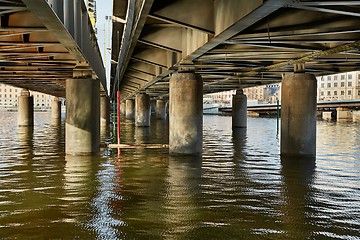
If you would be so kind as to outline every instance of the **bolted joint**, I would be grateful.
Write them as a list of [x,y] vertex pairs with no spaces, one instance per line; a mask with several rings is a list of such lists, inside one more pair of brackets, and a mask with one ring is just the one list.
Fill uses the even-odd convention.
[[196,68],[192,61],[188,61],[184,60],[185,61],[181,61],[179,66],[178,68],[178,72],[181,73],[194,73],[196,69]]
[[20,94],[22,96],[30,97],[30,93],[28,89],[23,89]]
[[294,73],[305,73],[305,63],[295,63],[294,66]]

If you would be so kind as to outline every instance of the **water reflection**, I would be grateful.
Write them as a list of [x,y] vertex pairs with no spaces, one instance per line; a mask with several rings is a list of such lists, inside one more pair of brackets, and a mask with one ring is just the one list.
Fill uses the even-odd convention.
[[34,142],[33,144],[34,133],[34,129],[33,127],[19,126],[18,129],[18,134],[19,154],[19,159],[28,160],[28,159],[32,159],[34,154],[33,155]]
[[311,224],[308,220],[309,217],[313,215],[313,210],[310,206],[314,204],[314,198],[313,187],[315,176],[315,170],[316,166],[315,162],[315,158],[299,158],[281,157],[281,174],[283,178],[284,186],[283,195],[284,193],[284,205],[281,207],[283,214],[282,220],[284,225],[284,230],[287,238],[300,239],[311,239],[312,235],[312,228]]
[[175,239],[191,239],[192,233],[197,227],[195,224],[199,218],[198,204],[199,204],[198,198],[200,194],[202,157],[198,156],[170,156],[169,159],[168,172],[166,180],[167,185],[166,194],[166,202],[163,207],[166,211],[164,218],[166,226],[166,230],[163,234],[164,238]]

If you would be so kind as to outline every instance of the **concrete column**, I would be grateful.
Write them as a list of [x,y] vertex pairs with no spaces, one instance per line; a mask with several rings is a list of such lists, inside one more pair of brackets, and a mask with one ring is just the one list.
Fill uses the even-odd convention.
[[337,121],[352,121],[353,119],[352,111],[347,108],[338,107],[336,110],[337,112]]
[[129,99],[127,100],[126,101],[126,118],[129,119],[135,119],[135,103],[133,99]]
[[281,146],[280,150],[282,156],[307,156],[312,157],[316,155],[316,102],[317,82],[314,75],[305,73],[290,73],[285,75],[282,81],[282,90],[281,94],[282,99],[281,108]]
[[327,121],[331,121],[332,119],[332,115],[333,115],[331,111],[325,111],[323,112],[322,113],[322,119]]
[[86,78],[75,78],[66,80],[66,102],[67,100],[66,109],[66,143],[65,150],[66,154],[75,155],[89,155],[98,153],[100,149],[100,84],[98,80],[88,77]]
[[140,127],[149,127],[150,125],[150,117],[151,113],[150,102],[150,97],[148,94],[144,93],[141,93],[136,96],[135,111],[135,126]]
[[166,115],[165,102],[163,99],[160,99],[156,100],[156,115],[157,119],[166,119]]
[[51,119],[56,120],[60,120],[61,118],[61,102],[58,97],[54,97],[52,101],[51,108]]
[[244,96],[243,90],[237,90],[235,95],[233,95],[232,106],[232,127],[235,128],[243,128],[247,127],[247,98],[245,94]]
[[203,103],[202,99],[203,97],[203,83],[200,75],[192,73],[175,73],[170,77],[169,96],[170,96],[169,103],[169,150],[170,154],[202,154],[202,149]]
[[356,122],[360,122],[360,111],[353,111],[353,121]]
[[34,113],[33,100],[33,96],[30,96],[29,90],[25,90],[25,89],[21,91],[21,95],[18,98],[18,126],[33,126],[34,124]]
[[121,116],[125,116],[126,114],[126,104],[123,100],[123,102],[121,102],[120,107],[120,112]]
[[110,100],[108,96],[101,96],[100,99],[100,125],[102,129],[103,127],[101,126],[109,126],[110,122]]

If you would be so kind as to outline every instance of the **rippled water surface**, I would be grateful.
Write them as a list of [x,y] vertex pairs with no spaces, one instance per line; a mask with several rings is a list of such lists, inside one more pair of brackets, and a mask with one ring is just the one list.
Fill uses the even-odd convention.
[[[166,150],[123,150],[118,160],[116,152],[103,148],[100,156],[86,157],[64,156],[64,124],[58,125],[51,124],[50,113],[35,113],[35,128],[31,129],[17,127],[16,113],[0,112],[0,239],[360,239],[360,125],[353,123],[336,123],[319,121],[317,125],[317,160],[301,159],[285,159],[279,157],[279,142],[276,132],[276,120],[267,118],[248,118],[248,129],[231,130],[231,116],[204,116],[204,149],[202,157],[169,156]],[[135,128],[131,121],[122,120],[122,143],[167,143],[168,122],[153,119],[150,128]]]

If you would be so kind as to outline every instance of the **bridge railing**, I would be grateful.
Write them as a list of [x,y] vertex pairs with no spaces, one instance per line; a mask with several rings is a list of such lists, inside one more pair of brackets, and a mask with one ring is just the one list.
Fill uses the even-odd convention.
[[97,40],[96,35],[91,23],[86,6],[83,0],[46,0],[46,1],[68,32],[72,37],[79,49],[72,49],[68,47],[68,50],[73,53],[80,50],[82,54],[95,72],[98,77],[106,90],[106,77],[105,70]]

